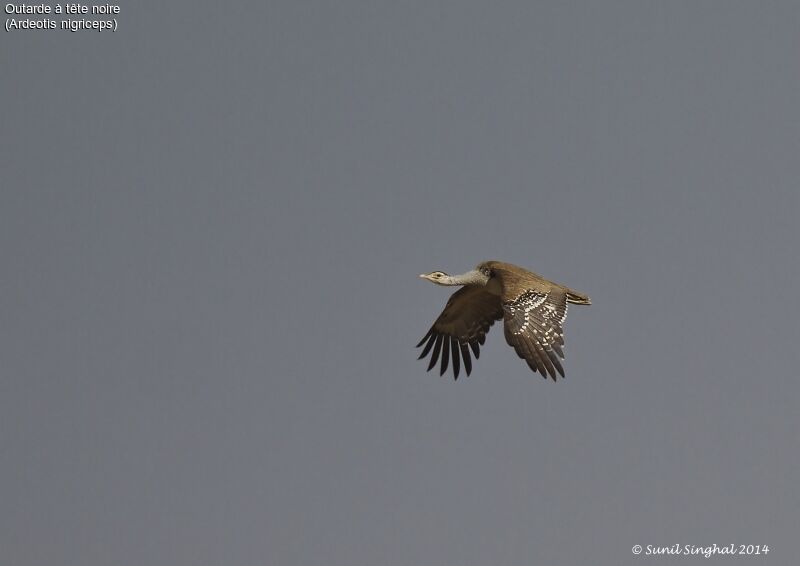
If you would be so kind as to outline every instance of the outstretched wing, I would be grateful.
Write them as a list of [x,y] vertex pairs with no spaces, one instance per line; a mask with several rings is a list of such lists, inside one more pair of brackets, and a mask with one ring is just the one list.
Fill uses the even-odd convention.
[[428,371],[434,367],[441,356],[440,376],[446,373],[451,356],[454,379],[458,378],[462,358],[467,376],[471,373],[472,365],[470,355],[470,347],[477,360],[480,352],[480,345],[484,344],[486,334],[494,322],[503,317],[503,308],[499,297],[488,292],[482,287],[474,286],[465,286],[453,294],[429,331],[416,347],[425,345],[419,359],[424,358],[432,350]]
[[564,359],[563,347],[564,343],[562,326],[567,315],[567,297],[565,291],[558,289],[552,289],[545,291],[527,290],[513,299],[504,298],[502,302],[504,314],[504,331],[506,340],[515,350],[519,357],[524,359],[532,370],[537,371],[546,379],[549,375],[555,382],[557,373],[564,377],[564,371],[559,358]]

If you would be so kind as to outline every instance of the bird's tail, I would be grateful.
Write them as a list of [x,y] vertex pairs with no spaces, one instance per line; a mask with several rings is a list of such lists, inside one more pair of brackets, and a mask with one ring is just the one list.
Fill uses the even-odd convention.
[[567,302],[569,303],[585,305],[591,305],[591,300],[589,296],[571,289],[567,289]]

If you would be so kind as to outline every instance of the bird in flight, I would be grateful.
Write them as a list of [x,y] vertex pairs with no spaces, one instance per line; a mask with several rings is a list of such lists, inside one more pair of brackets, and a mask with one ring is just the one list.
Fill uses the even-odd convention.
[[471,350],[477,360],[487,333],[496,320],[503,319],[506,341],[534,372],[539,372],[545,379],[549,376],[555,381],[558,373],[563,378],[565,374],[560,359],[564,359],[564,342],[562,326],[566,318],[568,303],[587,305],[592,303],[587,295],[550,281],[537,274],[515,265],[496,261],[485,261],[467,273],[452,276],[438,270],[419,276],[438,285],[463,287],[451,296],[442,312],[416,347],[424,347],[419,359],[425,358],[432,350],[428,371],[432,369],[441,357],[440,375],[445,375],[451,358],[454,378],[458,378],[462,359],[467,376],[472,372]]

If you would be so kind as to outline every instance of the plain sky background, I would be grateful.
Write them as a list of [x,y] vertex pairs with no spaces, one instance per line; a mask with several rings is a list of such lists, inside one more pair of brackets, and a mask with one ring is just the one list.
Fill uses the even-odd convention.
[[[118,32],[1,31],[0,259],[0,562],[14,566],[269,565],[607,565],[666,562],[630,554],[632,545],[769,544],[768,557],[724,560],[724,564],[797,564],[800,527],[800,337],[798,287],[800,276],[800,5],[795,2],[636,2],[129,2],[122,5]],[[413,347],[441,310],[450,292],[417,279],[422,271],[463,272],[484,259],[510,260],[591,295],[594,305],[572,308],[566,324],[567,379],[554,384],[527,370],[494,326],[471,377],[454,382],[426,372]]]

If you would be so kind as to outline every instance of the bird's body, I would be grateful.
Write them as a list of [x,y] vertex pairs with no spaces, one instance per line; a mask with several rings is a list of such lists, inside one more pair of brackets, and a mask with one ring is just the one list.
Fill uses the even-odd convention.
[[428,370],[432,369],[441,357],[440,376],[447,371],[451,358],[454,376],[457,380],[462,360],[468,376],[471,371],[470,349],[477,359],[486,334],[495,321],[503,318],[505,339],[527,363],[531,369],[555,380],[557,374],[565,375],[560,359],[564,359],[563,349],[564,343],[562,326],[566,318],[568,303],[589,305],[591,301],[587,295],[548,280],[537,274],[513,264],[495,261],[486,261],[478,265],[474,270],[458,276],[451,276],[439,271],[419,276],[440,285],[463,285],[450,298],[445,308],[418,346],[424,346],[420,359],[432,352]]

